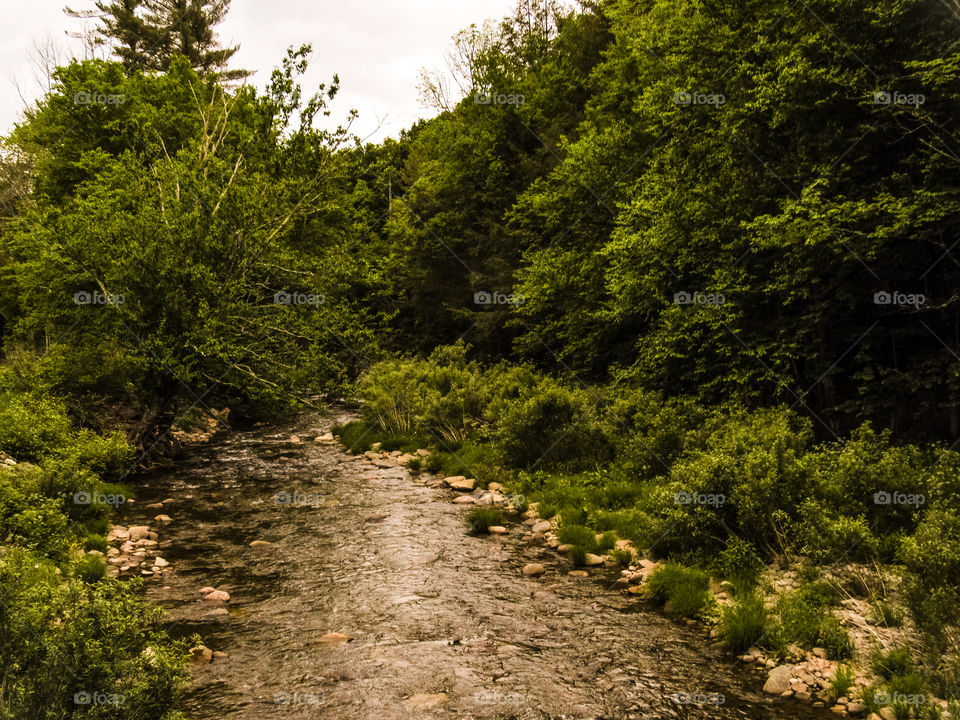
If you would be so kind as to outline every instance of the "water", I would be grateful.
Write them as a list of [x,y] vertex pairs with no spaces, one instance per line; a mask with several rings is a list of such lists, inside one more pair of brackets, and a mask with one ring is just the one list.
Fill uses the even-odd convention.
[[[157,512],[142,505],[173,497],[163,510],[174,522],[157,528],[173,572],[147,582],[147,598],[168,609],[168,629],[174,636],[200,635],[205,645],[230,656],[196,668],[183,710],[190,719],[365,718],[414,720],[435,717],[492,718],[716,718],[785,719],[834,717],[830,712],[793,701],[771,701],[760,692],[764,675],[723,657],[702,628],[675,624],[635,597],[607,591],[611,578],[603,573],[588,580],[567,577],[568,564],[540,544],[525,543],[518,525],[503,539],[466,535],[462,506],[452,505],[453,491],[428,487],[401,469],[378,470],[365,460],[345,455],[338,446],[312,442],[315,436],[328,431],[334,419],[305,414],[291,425],[237,433],[189,451],[174,470],[144,476],[137,503],[123,518],[130,523],[148,522]],[[229,591],[228,615],[211,615],[196,593],[204,585]],[[548,573],[537,580],[520,576],[522,565],[535,561],[548,566]],[[345,633],[352,642],[334,645],[319,642],[326,633]],[[706,702],[677,704],[676,693],[698,694]],[[278,505],[273,496],[289,492],[292,502]],[[249,548],[252,540],[269,540],[270,547]],[[291,432],[305,439],[302,445],[290,443]]]

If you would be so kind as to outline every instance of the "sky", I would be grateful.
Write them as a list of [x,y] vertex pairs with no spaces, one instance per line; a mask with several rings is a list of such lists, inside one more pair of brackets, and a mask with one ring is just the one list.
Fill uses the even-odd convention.
[[[517,0],[233,0],[229,15],[217,29],[222,45],[241,45],[230,66],[258,71],[248,81],[262,89],[289,46],[310,43],[314,47],[310,70],[302,82],[305,94],[319,83],[327,83],[335,72],[340,76],[341,90],[331,107],[330,127],[344,121],[351,107],[360,112],[350,131],[372,142],[398,133],[421,117],[430,117],[434,111],[421,107],[416,87],[421,66],[436,70],[444,66],[444,53],[451,45],[451,37],[461,29],[509,14]],[[5,134],[22,115],[25,101],[33,104],[44,92],[34,79],[34,71],[29,58],[36,44],[52,40],[65,55],[80,53],[80,42],[67,36],[82,30],[83,22],[66,16],[62,9],[67,5],[76,10],[93,8],[93,0],[0,0],[0,12],[7,30],[0,37],[0,134]]]

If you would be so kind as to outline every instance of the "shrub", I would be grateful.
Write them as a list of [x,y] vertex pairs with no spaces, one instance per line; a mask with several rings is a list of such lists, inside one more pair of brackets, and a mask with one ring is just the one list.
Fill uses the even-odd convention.
[[466,520],[472,532],[476,534],[482,534],[487,533],[490,526],[503,525],[505,519],[502,511],[496,508],[488,507],[476,507],[467,514]]
[[890,680],[896,677],[911,675],[915,670],[915,664],[910,649],[905,646],[886,651],[878,650],[871,660],[871,667],[876,674],[886,680]]
[[769,617],[762,598],[758,593],[745,593],[737,598],[731,605],[724,606],[721,610],[718,626],[719,635],[726,649],[731,652],[737,653],[745,651],[762,641],[769,626]]
[[570,544],[582,549],[586,552],[595,553],[599,551],[595,532],[591,529],[581,525],[561,523],[558,529],[558,540],[562,543]]
[[732,535],[727,541],[726,546],[719,554],[716,565],[721,574],[739,586],[753,587],[766,567],[751,544]]
[[913,536],[905,540],[901,549],[901,557],[906,567],[904,582],[904,596],[912,615],[921,629],[933,634],[939,634],[940,628],[955,623],[960,617],[960,587],[956,584],[960,574],[960,517],[948,511],[929,510]]
[[654,599],[663,604],[669,603],[668,608],[672,614],[688,617],[693,617],[699,614],[709,599],[709,574],[697,568],[690,568],[674,563],[668,563],[656,569],[646,582]]
[[830,682],[827,692],[827,697],[831,703],[842,697],[849,697],[850,690],[854,687],[855,681],[855,673],[852,667],[848,665],[838,665],[834,675]]
[[102,557],[94,554],[86,554],[74,561],[73,568],[73,572],[76,577],[85,582],[90,583],[97,582],[104,578],[106,571],[106,563]]
[[620,566],[628,566],[633,560],[633,553],[629,550],[624,549],[622,550],[613,550],[608,554],[616,564]]
[[848,659],[854,655],[854,644],[848,632],[842,625],[839,619],[832,615],[826,615],[821,621],[818,631],[818,642],[827,652],[829,658],[836,660]]

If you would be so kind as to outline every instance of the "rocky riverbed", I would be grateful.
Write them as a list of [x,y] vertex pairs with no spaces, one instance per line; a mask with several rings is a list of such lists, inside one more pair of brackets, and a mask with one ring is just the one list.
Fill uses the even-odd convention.
[[[832,718],[830,711],[761,691],[767,671],[724,657],[702,626],[672,623],[635,594],[613,591],[631,587],[630,578],[603,566],[573,571],[568,561],[547,543],[551,530],[535,517],[517,517],[492,536],[467,535],[464,516],[469,505],[496,501],[496,487],[488,498],[448,487],[460,480],[408,473],[397,456],[348,456],[328,433],[334,420],[310,415],[289,426],[228,433],[189,449],[175,469],[145,476],[136,503],[123,509],[117,550],[146,564],[137,571],[161,569],[146,582],[147,597],[168,609],[170,632],[196,640],[194,678],[184,708],[189,718],[379,718],[444,717],[499,718]],[[155,534],[167,566],[157,566],[154,546],[123,546],[142,527]],[[630,577],[649,569],[638,564]]]

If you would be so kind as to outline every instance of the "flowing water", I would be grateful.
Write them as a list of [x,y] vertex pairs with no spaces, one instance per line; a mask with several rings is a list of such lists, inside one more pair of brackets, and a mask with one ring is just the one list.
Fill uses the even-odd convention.
[[[588,579],[567,577],[568,563],[539,543],[525,541],[517,524],[502,538],[466,535],[463,506],[451,504],[454,491],[429,487],[430,477],[412,478],[403,468],[377,469],[364,458],[348,456],[337,445],[312,442],[337,419],[305,415],[292,424],[230,434],[189,451],[174,470],[146,475],[126,522],[149,522],[157,512],[142,506],[172,497],[163,510],[174,522],[158,529],[172,572],[147,582],[147,598],[167,608],[170,632],[177,636],[199,635],[206,646],[229,655],[194,669],[194,680],[186,694],[184,712],[189,719],[440,718],[720,718],[781,719],[834,717],[831,713],[793,701],[772,701],[759,692],[764,676],[723,656],[700,627],[675,624],[636,597],[609,591],[611,579],[605,572]],[[200,601],[196,591],[206,585],[229,591],[228,613],[218,615]],[[534,561],[547,565],[548,573],[535,580],[521,576],[522,565]],[[320,642],[327,632],[350,636],[349,644]],[[302,445],[289,442],[292,432],[303,437]],[[270,546],[249,547],[253,540],[270,541]]]

